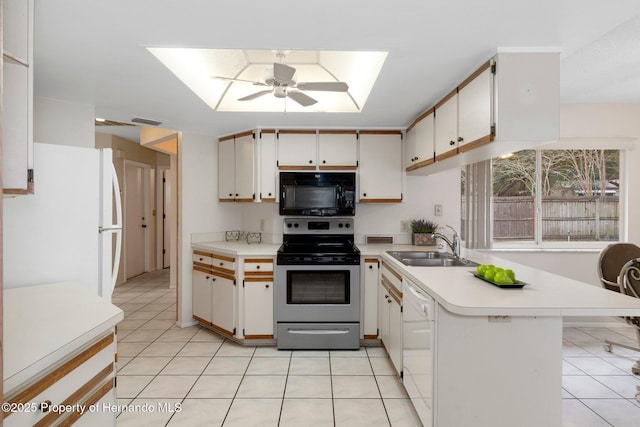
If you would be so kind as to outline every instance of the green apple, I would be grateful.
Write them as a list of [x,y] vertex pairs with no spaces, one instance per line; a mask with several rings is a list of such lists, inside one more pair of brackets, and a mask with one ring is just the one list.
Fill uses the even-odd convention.
[[495,267],[491,265],[486,269],[483,277],[488,280],[492,281],[493,280],[496,273]]
[[499,271],[495,273],[493,280],[496,284],[506,285],[513,284],[513,280],[509,277],[505,271]]
[[506,269],[505,272],[510,278],[515,284],[515,275],[514,271],[510,269]]
[[477,267],[476,272],[477,275],[483,277],[487,269],[487,265],[486,264],[482,264]]

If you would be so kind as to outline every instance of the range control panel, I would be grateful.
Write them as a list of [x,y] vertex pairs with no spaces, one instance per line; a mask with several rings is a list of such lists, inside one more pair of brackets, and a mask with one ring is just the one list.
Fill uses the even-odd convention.
[[350,235],[354,234],[354,222],[352,218],[286,218],[284,221],[284,225],[283,234],[343,234]]

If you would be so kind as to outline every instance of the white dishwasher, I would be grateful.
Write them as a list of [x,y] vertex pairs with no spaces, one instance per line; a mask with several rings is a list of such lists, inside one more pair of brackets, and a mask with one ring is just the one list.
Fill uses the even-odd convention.
[[420,419],[425,427],[433,427],[433,372],[434,326],[435,304],[433,299],[412,282],[404,278],[403,283],[403,383]]

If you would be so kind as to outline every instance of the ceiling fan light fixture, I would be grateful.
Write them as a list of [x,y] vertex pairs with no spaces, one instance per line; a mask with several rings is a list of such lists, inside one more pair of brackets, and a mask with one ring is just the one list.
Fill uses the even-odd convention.
[[[292,100],[287,109],[292,112],[360,112],[363,107],[389,52],[329,51],[303,50],[286,51],[239,49],[207,49],[147,47],[150,53],[170,70],[214,111],[249,112],[277,112],[282,110],[282,100],[273,95],[274,85],[267,84],[268,79],[286,87],[288,95]],[[302,104],[289,95],[296,92],[308,93]],[[268,93],[256,92],[258,89],[269,89]],[[308,98],[314,99],[318,102],[310,103]],[[278,61],[284,61],[292,65],[284,64]]]
[[277,98],[283,98],[287,96],[287,92],[286,87],[282,86],[275,86],[274,88],[273,95]]

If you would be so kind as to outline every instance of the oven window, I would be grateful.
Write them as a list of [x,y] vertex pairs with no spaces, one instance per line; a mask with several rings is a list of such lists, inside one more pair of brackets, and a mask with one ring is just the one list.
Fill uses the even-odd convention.
[[287,271],[287,304],[350,304],[350,299],[349,287],[350,277],[349,271],[321,271],[316,270],[312,271]]

